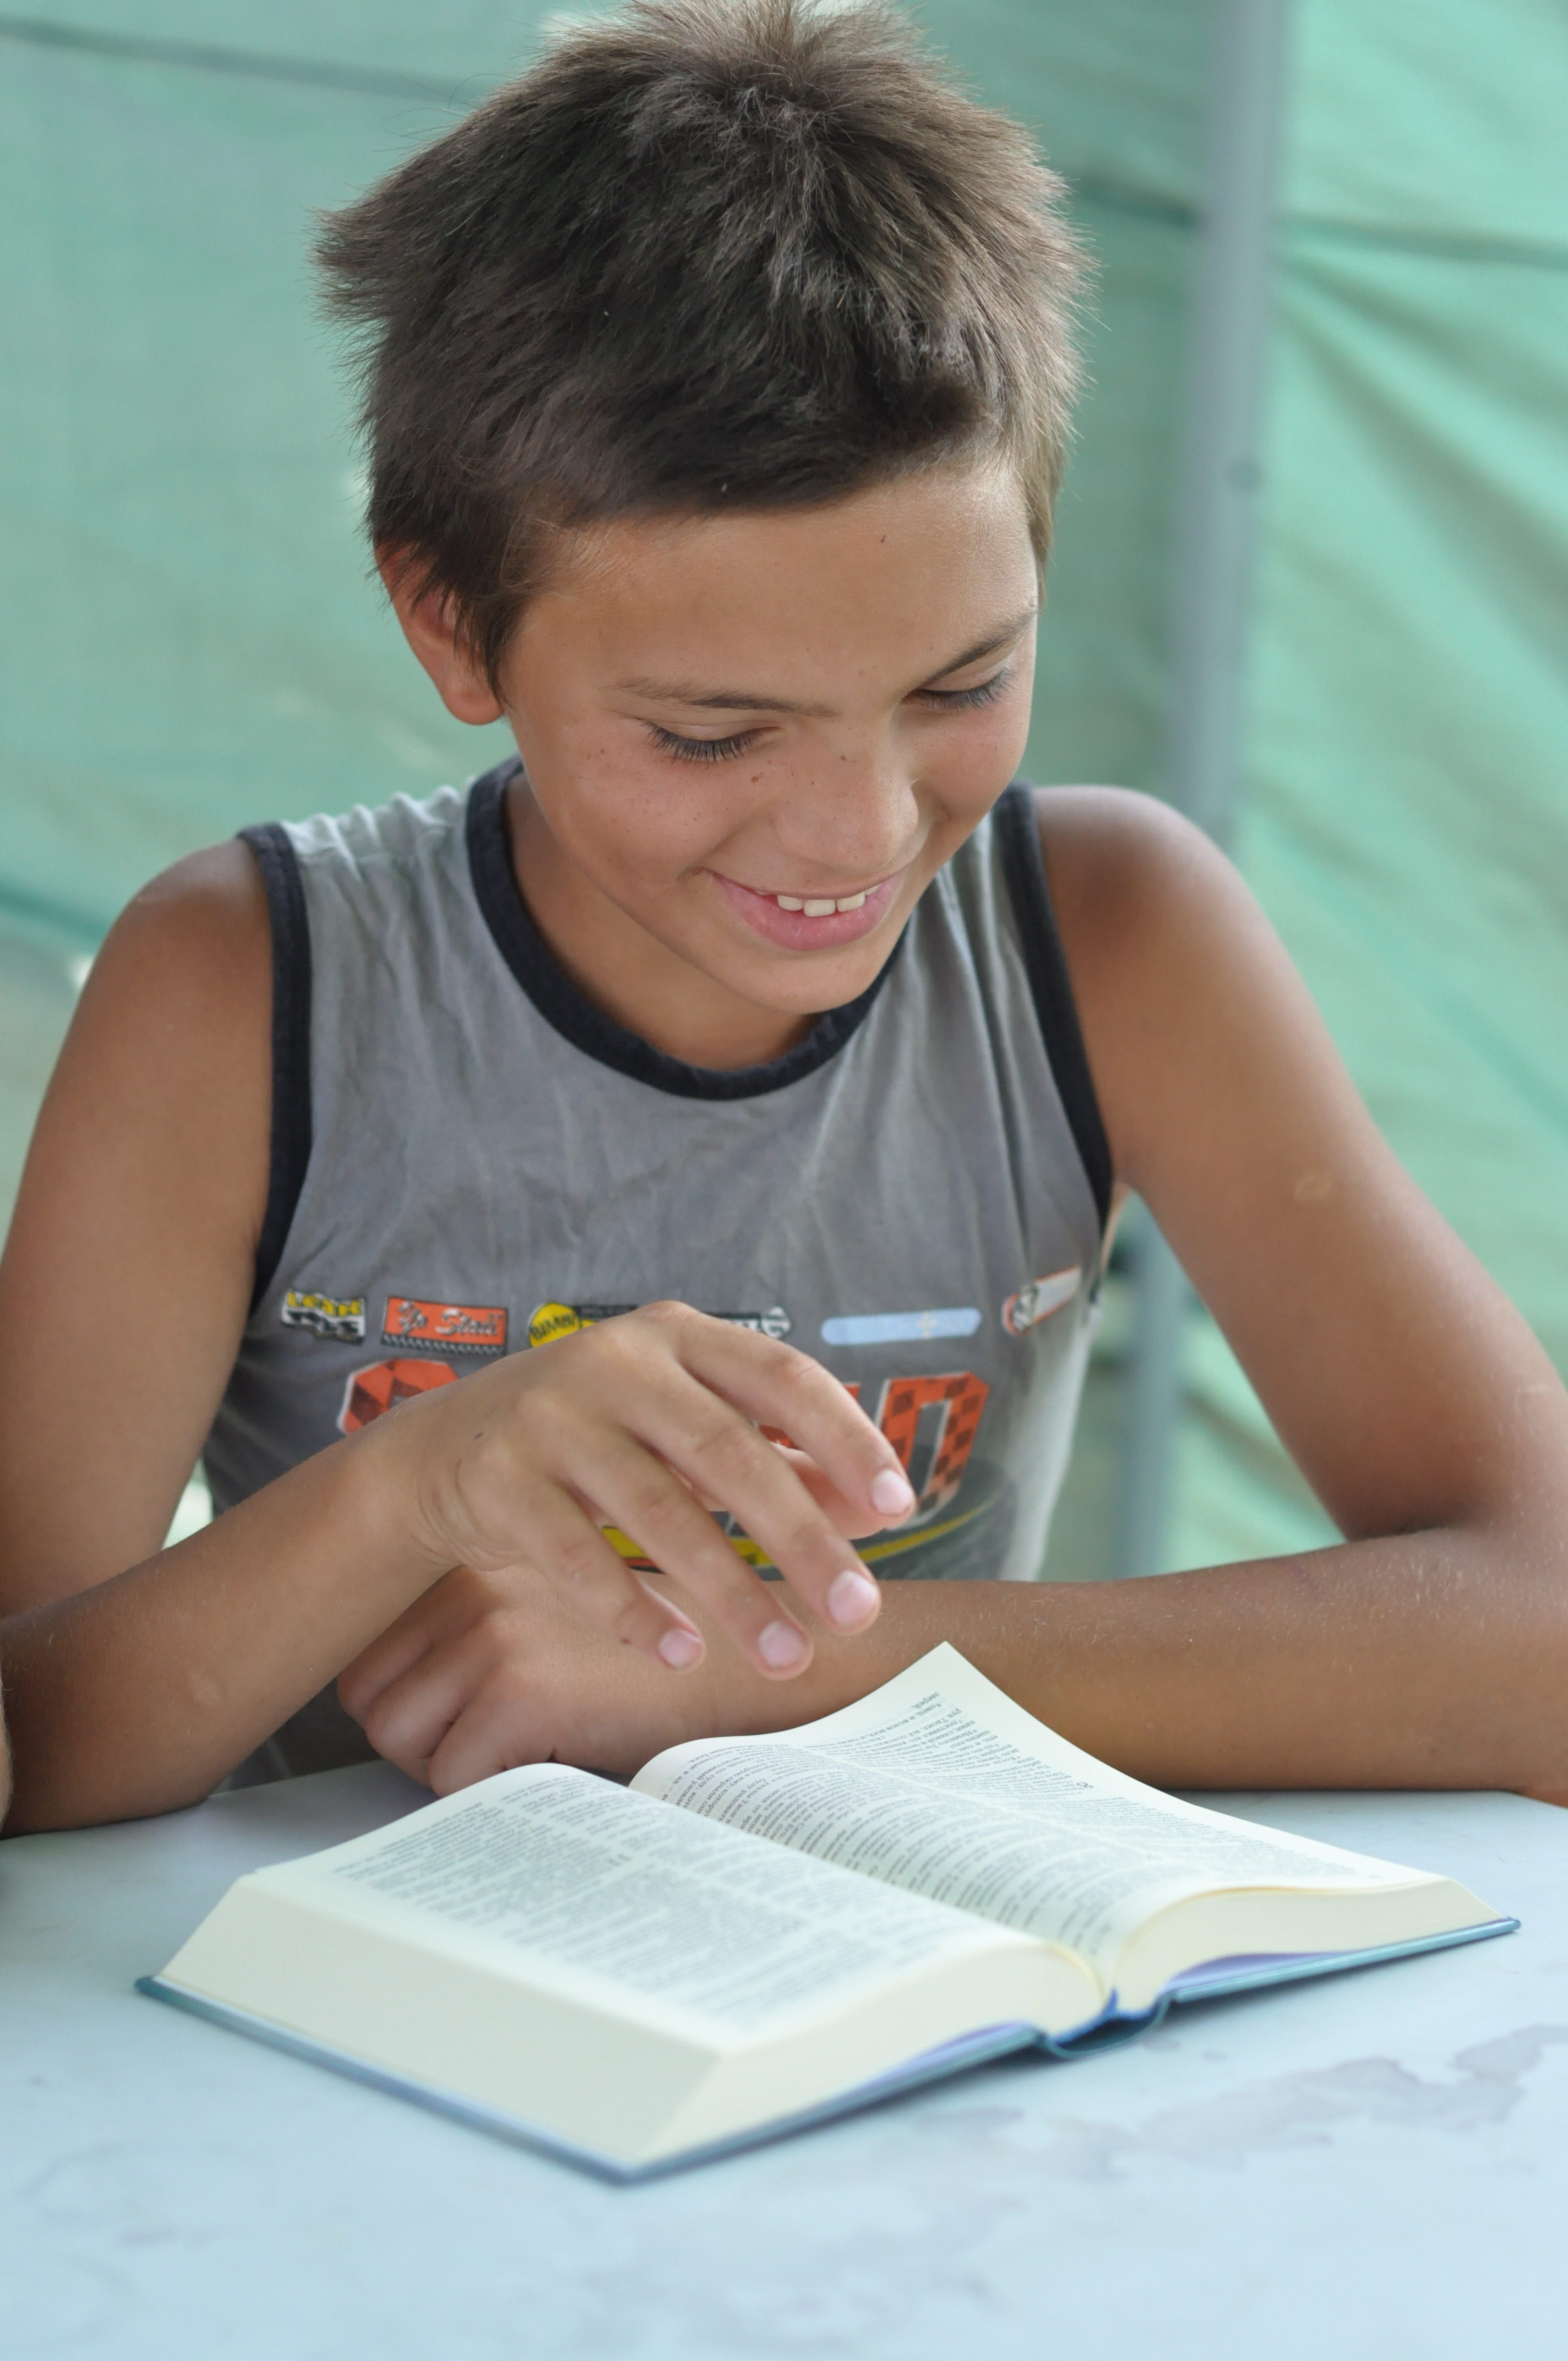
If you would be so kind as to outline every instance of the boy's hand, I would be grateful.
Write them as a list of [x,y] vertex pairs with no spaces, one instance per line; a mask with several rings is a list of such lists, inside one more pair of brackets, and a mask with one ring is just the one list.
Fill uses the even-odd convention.
[[[435,1563],[488,1572],[524,1564],[567,1591],[587,1620],[642,1654],[683,1671],[701,1661],[705,1642],[692,1619],[629,1568],[600,1529],[616,1525],[766,1677],[790,1678],[811,1661],[811,1643],[775,1585],[763,1584],[729,1544],[708,1510],[727,1510],[767,1554],[798,1603],[839,1632],[861,1631],[876,1619],[880,1594],[846,1535],[872,1532],[908,1514],[915,1499],[893,1448],[831,1375],[797,1350],[673,1302],[632,1312],[433,1391],[364,1431],[362,1449],[393,1455],[397,1488],[413,1484],[414,1513]],[[788,1434],[798,1449],[787,1455],[757,1431],[764,1424]]]
[[443,1795],[519,1764],[550,1760],[629,1776],[664,1747],[709,1732],[706,1680],[670,1682],[660,1665],[611,1642],[554,1583],[530,1566],[515,1565],[483,1574],[460,1566],[444,1576],[344,1671],[337,1685],[340,1700],[383,1757]]

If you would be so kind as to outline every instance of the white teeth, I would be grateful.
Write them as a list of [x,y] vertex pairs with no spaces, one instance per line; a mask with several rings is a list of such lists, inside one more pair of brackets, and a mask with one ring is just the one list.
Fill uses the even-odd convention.
[[826,898],[804,898],[780,894],[773,897],[779,908],[791,912],[800,912],[815,919],[838,913],[860,909],[867,901],[867,892],[863,892],[836,900]]

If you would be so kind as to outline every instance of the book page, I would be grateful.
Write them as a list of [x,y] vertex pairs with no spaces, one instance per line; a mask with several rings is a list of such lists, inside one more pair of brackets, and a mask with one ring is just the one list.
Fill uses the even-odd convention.
[[633,1782],[635,1788],[772,1840],[1072,1949],[1092,1963],[1108,1984],[1125,1939],[1149,1915],[1184,1897],[1224,1887],[1297,1886],[1325,1892],[1441,1883],[1414,1872],[1279,1832],[1269,1832],[1163,1795],[1100,1763],[1042,1726],[945,1644],[868,1698],[818,1722],[774,1737],[690,1742],[657,1757]]
[[662,2015],[674,2009],[736,2035],[752,2036],[935,1960],[992,1949],[971,1920],[918,1897],[871,1883],[821,1860],[791,1854],[575,1770],[546,1764],[507,1773],[421,1812],[415,1819],[256,1879],[348,1909],[362,1896],[377,1916],[420,1917],[419,1940],[455,1949],[527,1953],[530,1973],[543,1960],[572,1990],[587,1978],[614,1988],[618,2006],[639,2000]]

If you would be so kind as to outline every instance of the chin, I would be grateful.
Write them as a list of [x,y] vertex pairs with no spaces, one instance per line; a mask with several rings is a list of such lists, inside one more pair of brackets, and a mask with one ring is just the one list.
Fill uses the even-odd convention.
[[801,954],[756,963],[747,975],[736,974],[731,987],[755,1005],[784,1016],[815,1016],[854,1001],[868,990],[885,964],[897,939],[896,932],[888,943],[851,959],[839,953]]

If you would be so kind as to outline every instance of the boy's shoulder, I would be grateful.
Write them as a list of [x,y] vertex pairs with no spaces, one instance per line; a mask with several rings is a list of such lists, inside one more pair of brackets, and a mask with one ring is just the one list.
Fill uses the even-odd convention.
[[1288,1041],[1299,1042],[1309,1005],[1275,933],[1234,864],[1201,829],[1151,795],[1096,786],[1062,786],[1035,792],[1047,877],[1088,1057],[1119,1171],[1127,1172],[1149,1127],[1167,1126],[1161,1109],[1186,1108],[1185,1122],[1207,1102],[1221,1071],[1284,1055]]
[[1032,791],[1051,900],[1076,985],[1094,987],[1113,972],[1128,983],[1151,983],[1174,961],[1188,961],[1206,940],[1223,957],[1238,927],[1256,918],[1255,906],[1233,865],[1204,831],[1152,794],[1099,785],[1062,785]]
[[198,1183],[241,1206],[247,1222],[265,1188],[272,1049],[273,968],[271,923],[264,884],[247,845],[234,838],[183,857],[147,884],[120,913],[92,965],[50,1088],[48,1111],[61,1135],[112,1138],[115,1160],[132,1170],[144,1151],[149,1167],[168,1168],[173,1194]]
[[89,988],[146,1001],[181,1003],[198,995],[209,1021],[225,1010],[247,1008],[258,995],[270,996],[271,941],[267,897],[259,870],[248,847],[236,837],[200,850],[173,863],[142,888],[115,920],[94,962]]
[[1230,867],[1204,832],[1154,794],[1100,785],[1062,785],[1031,790],[1054,901],[1062,908],[1069,902],[1124,910],[1129,896],[1151,895],[1157,898],[1179,889],[1199,887],[1202,874]]

